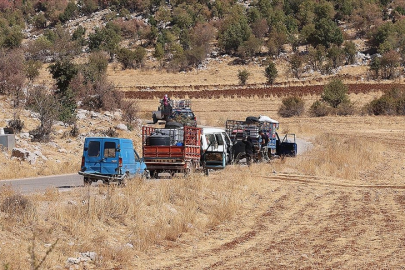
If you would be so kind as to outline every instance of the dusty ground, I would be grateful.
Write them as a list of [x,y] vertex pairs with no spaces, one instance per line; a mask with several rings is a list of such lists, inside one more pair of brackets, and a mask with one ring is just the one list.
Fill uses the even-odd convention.
[[[314,149],[294,159],[288,159],[281,163],[271,165],[267,168],[260,167],[252,170],[261,188],[260,192],[252,195],[238,211],[233,219],[209,231],[192,233],[183,235],[173,243],[166,243],[149,251],[147,255],[138,259],[137,266],[144,269],[402,269],[405,263],[404,232],[402,225],[405,220],[405,166],[405,159],[402,154],[404,144],[405,127],[402,117],[391,118],[379,117],[330,117],[317,119],[303,118],[282,121],[282,125],[287,125],[300,136],[310,137],[316,134],[328,133],[350,138],[361,137],[365,147],[381,149],[376,166],[364,169],[361,165],[353,170],[361,173],[359,178],[344,178],[341,172],[324,171],[310,174],[306,172],[309,161],[323,150],[315,145]],[[221,173],[213,177],[221,178]],[[342,175],[337,177],[328,174]]]

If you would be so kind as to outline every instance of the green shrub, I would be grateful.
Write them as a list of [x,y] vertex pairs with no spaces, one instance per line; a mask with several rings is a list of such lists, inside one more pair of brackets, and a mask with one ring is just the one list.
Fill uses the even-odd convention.
[[134,68],[135,66],[135,53],[129,49],[125,48],[121,48],[117,53],[117,60],[121,63],[123,71],[124,70],[130,68]]
[[328,106],[325,103],[318,100],[313,103],[310,108],[310,114],[311,116],[320,117],[326,116],[329,114],[330,110]]
[[322,100],[324,101],[334,108],[337,108],[341,103],[348,102],[349,100],[347,93],[348,90],[346,85],[343,84],[342,80],[338,79],[334,79],[326,85],[325,84],[324,90],[321,96]]
[[276,66],[274,62],[270,62],[267,67],[266,67],[264,72],[267,79],[267,84],[268,82],[271,86],[273,84],[278,74],[278,72]]
[[405,90],[403,89],[393,88],[379,98],[375,99],[365,106],[364,110],[369,114],[378,115],[405,115]]
[[367,109],[368,113],[375,115],[396,115],[395,100],[390,97],[386,96],[382,96],[381,98],[377,99],[375,99],[372,101],[367,105]]
[[304,110],[304,102],[300,97],[296,96],[291,96],[293,97],[288,97],[283,99],[282,101],[282,105],[280,107],[278,111],[278,114],[283,117],[288,117],[299,116],[303,114]]
[[338,105],[339,106],[335,109],[335,113],[338,115],[342,116],[353,115],[355,110],[353,105],[352,103],[348,101],[349,102],[344,102]]
[[13,119],[8,122],[8,127],[13,129],[14,133],[20,133],[21,131],[24,127],[24,121],[23,121],[20,119]]
[[239,70],[238,73],[238,78],[241,85],[245,85],[250,75],[250,73],[245,69],[241,70]]

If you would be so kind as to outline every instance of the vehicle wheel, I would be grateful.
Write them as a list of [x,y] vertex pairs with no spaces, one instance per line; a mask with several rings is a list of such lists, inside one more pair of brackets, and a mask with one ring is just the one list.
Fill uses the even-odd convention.
[[93,184],[92,183],[92,182],[88,177],[84,177],[83,181],[84,179],[84,184],[85,186]]
[[188,162],[187,168],[185,169],[185,173],[184,173],[187,178],[189,176],[195,172],[195,164],[192,162]]
[[150,171],[146,170],[145,169],[142,175],[142,179],[150,179],[151,177]]
[[119,184],[121,185],[119,186],[125,187],[127,185],[128,181],[128,175],[126,174],[121,180]]
[[204,174],[205,176],[209,176],[209,169],[208,168],[204,168]]
[[157,178],[157,174],[155,170],[150,170],[149,172],[150,178]]
[[239,152],[241,153],[238,153],[234,160],[234,164],[239,164],[241,159],[245,158],[245,153],[243,152]]
[[153,124],[155,124],[159,121],[158,120],[155,114],[154,113],[152,117],[153,119]]

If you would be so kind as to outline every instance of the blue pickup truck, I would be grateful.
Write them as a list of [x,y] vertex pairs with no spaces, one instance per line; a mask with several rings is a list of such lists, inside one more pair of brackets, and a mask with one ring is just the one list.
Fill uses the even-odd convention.
[[147,177],[148,173],[144,161],[134,149],[132,140],[123,138],[103,137],[90,137],[85,138],[83,152],[81,167],[80,171],[78,173],[83,176],[85,185],[102,180],[104,184],[113,182],[125,185],[127,180],[128,179],[136,176]]

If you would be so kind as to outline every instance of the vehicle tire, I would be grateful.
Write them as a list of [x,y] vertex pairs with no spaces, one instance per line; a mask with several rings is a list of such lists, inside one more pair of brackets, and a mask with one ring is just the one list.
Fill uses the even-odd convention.
[[128,178],[129,178],[127,174],[126,173],[122,179],[121,179],[119,183],[121,185],[119,186],[125,187],[128,183]]
[[150,177],[150,179],[155,178],[157,178],[157,174],[155,170],[151,170],[149,171]]
[[209,176],[209,169],[208,168],[204,168],[204,174],[205,176]]
[[142,178],[143,180],[148,179],[152,178],[151,177],[150,171],[146,170],[145,169],[142,175]]
[[234,160],[234,164],[239,164],[241,159],[245,158],[246,155],[245,152],[241,152],[239,153],[238,153]]
[[184,173],[185,177],[188,177],[195,172],[195,164],[192,162],[188,162],[187,168],[186,168]]
[[155,114],[154,113],[152,117],[153,119],[153,124],[155,124],[159,121],[158,120]]
[[88,177],[84,177],[83,181],[84,179],[84,184],[85,186],[93,184],[92,183],[92,182]]

